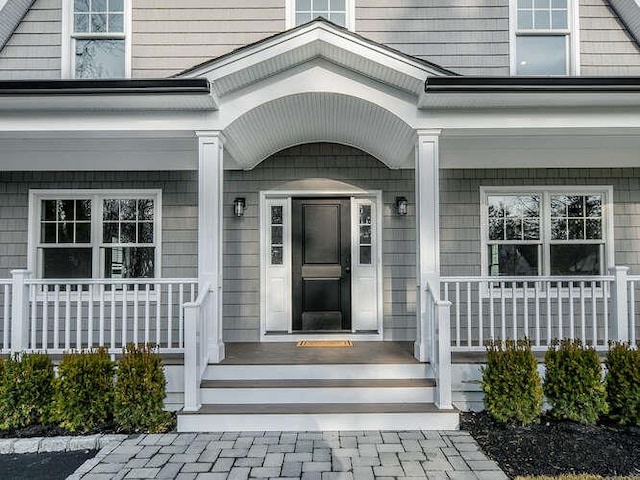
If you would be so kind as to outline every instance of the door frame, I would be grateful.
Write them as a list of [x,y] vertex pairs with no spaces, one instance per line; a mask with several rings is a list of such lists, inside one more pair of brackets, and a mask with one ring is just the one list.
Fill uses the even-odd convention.
[[[328,190],[302,189],[259,191],[260,268],[260,342],[289,342],[303,340],[318,340],[335,338],[338,336],[342,339],[379,341],[383,340],[383,298],[382,257],[383,207],[381,190],[364,190],[355,187],[346,189]],[[292,197],[347,197],[351,199],[351,229],[352,243],[351,247],[352,265],[358,243],[353,241],[358,230],[354,223],[354,202],[359,199],[369,199],[375,207],[376,220],[373,232],[376,239],[374,250],[376,279],[375,283],[376,297],[375,306],[377,321],[377,331],[359,333],[355,331],[354,303],[352,301],[352,333],[312,333],[294,333],[292,329],[292,296],[291,273],[292,263],[290,246],[284,258],[280,283],[285,291],[285,301],[288,311],[283,311],[281,322],[283,329],[275,332],[267,332],[267,299],[272,293],[269,286],[267,269],[272,267],[268,264],[269,246],[270,213],[269,208],[275,202],[284,205],[287,218],[284,223],[284,241],[291,245],[291,201]],[[353,284],[356,277],[353,273],[351,278],[352,292],[354,298]]]

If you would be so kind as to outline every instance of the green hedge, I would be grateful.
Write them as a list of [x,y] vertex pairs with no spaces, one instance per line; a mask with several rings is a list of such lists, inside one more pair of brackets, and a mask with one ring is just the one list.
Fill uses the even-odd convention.
[[51,410],[54,391],[54,371],[52,362],[47,354],[21,354],[8,358],[2,362],[2,375],[0,379],[0,428],[6,430],[18,429],[37,424],[48,424],[51,419]]
[[64,355],[59,365],[54,406],[55,417],[62,427],[74,432],[87,432],[106,425],[113,421],[114,365],[105,348],[93,351],[68,353]]
[[593,348],[583,346],[579,340],[564,340],[554,342],[545,355],[546,371],[544,385],[544,393],[551,407],[550,416],[560,419],[565,419],[586,424],[594,424],[600,416],[607,412],[606,394],[600,361],[599,357]]
[[491,416],[500,422],[526,425],[537,421],[541,414],[543,393],[540,376],[537,371],[537,361],[532,352],[529,341],[525,340],[516,342],[508,340],[504,344],[500,341],[490,343],[487,348],[487,366],[482,368],[482,386],[485,408]]
[[165,395],[166,382],[163,371],[161,359],[154,347],[147,345],[138,345],[128,344],[123,356],[118,365],[115,392],[114,417],[119,426],[126,431],[135,432],[147,431],[151,433],[159,433],[167,431],[173,427],[173,415],[163,410],[163,402]]
[[609,417],[623,425],[631,424],[640,426],[640,350],[633,348],[627,343],[611,343],[605,362],[607,373],[605,379],[608,403],[610,408]]

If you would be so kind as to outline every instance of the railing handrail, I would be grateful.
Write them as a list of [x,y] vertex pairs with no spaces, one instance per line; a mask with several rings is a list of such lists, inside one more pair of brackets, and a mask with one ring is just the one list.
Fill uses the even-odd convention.
[[201,288],[197,297],[193,302],[186,302],[181,306],[186,307],[201,307],[204,302],[211,289],[211,285],[210,282],[206,282]]
[[[530,283],[541,282],[572,282],[576,283],[583,282],[590,282],[607,281],[611,282],[615,280],[615,276],[611,275],[585,276],[583,276],[444,276],[440,278],[440,282],[486,282],[501,283],[526,282]],[[640,276],[637,277],[640,281]]]
[[[187,284],[194,284],[198,283],[198,278],[164,278],[148,278],[126,279],[84,279],[80,278],[70,279],[26,279],[24,284],[31,285],[121,285],[125,285],[166,284],[174,284],[178,283]],[[7,283],[11,283],[10,279]],[[0,281],[0,284],[5,283]]]

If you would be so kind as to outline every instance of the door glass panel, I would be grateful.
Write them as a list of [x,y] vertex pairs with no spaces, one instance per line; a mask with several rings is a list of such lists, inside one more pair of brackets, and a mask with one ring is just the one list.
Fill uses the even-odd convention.
[[358,227],[359,239],[359,264],[364,265],[372,265],[372,205],[359,205],[359,223]]
[[270,265],[283,265],[284,261],[284,250],[283,246],[284,242],[283,209],[283,205],[275,205],[270,207],[270,218],[271,222],[270,233]]
[[340,224],[340,209],[338,205],[303,205],[304,239],[303,264],[336,264],[340,263],[340,237],[341,233]]

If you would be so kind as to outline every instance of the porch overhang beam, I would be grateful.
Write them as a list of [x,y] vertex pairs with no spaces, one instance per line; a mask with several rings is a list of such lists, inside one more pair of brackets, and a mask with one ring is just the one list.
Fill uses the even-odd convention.
[[552,107],[603,107],[640,106],[640,77],[459,77],[445,76],[443,77],[429,77],[425,82],[424,91],[419,100],[418,106],[422,109],[503,108]]
[[22,111],[73,110],[201,110],[217,110],[218,104],[209,82],[205,77],[191,79],[165,79],[79,80],[19,80],[0,81],[0,110]]

